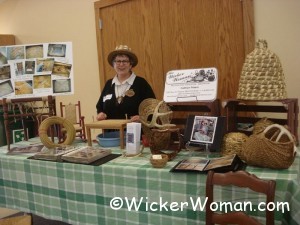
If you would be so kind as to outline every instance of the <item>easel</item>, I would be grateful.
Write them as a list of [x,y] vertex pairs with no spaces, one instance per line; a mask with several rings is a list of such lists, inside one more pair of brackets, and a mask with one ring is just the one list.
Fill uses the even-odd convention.
[[[23,98],[13,99],[2,98],[2,102],[3,108],[4,121],[8,151],[10,151],[10,146],[11,132],[10,125],[14,122],[20,120],[22,121],[22,125],[24,132],[24,138],[26,141],[29,139],[27,131],[26,120],[29,116],[34,120],[35,124],[36,136],[39,125],[42,121],[44,119],[51,116],[56,115],[55,104],[55,98],[50,95],[46,97]],[[52,139],[54,139],[54,134],[52,129]],[[12,111],[14,113],[9,113]]]

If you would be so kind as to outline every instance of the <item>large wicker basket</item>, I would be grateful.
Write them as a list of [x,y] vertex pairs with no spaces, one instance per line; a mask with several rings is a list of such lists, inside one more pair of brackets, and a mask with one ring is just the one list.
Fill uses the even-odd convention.
[[249,54],[247,56],[244,63],[241,74],[237,96],[238,99],[249,100],[276,100],[283,99],[287,98],[286,86],[285,81],[283,70],[279,59],[277,55],[276,55],[267,48],[267,40],[258,40],[255,49]]
[[244,149],[242,153],[244,159],[248,165],[270,168],[275,169],[285,169],[290,167],[294,161],[296,155],[294,139],[291,133],[284,127],[278,124],[271,124],[262,132],[258,134],[251,135],[244,145]]

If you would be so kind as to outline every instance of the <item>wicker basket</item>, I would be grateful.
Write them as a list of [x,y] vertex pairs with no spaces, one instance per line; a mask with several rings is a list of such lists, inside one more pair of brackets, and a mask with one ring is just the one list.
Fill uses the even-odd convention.
[[168,156],[165,154],[161,154],[162,158],[163,159],[153,159],[153,158],[151,155],[150,161],[153,167],[156,168],[161,168],[165,167],[168,161]]
[[[139,106],[139,112],[140,120],[142,124],[142,130],[147,139],[150,140],[152,134],[151,129],[153,129],[145,125],[148,123],[150,123],[149,119],[153,116],[154,111],[156,107],[160,102],[160,100],[152,98],[148,98],[148,99],[143,100]],[[160,117],[159,118],[160,121],[156,121],[159,122],[161,124],[168,124],[171,122],[172,118],[172,114],[168,114]],[[170,107],[165,103],[159,107],[159,113],[171,112]]]
[[287,98],[286,86],[285,81],[283,70],[279,58],[274,53],[267,49],[267,40],[259,40],[256,44],[256,48],[249,54],[247,56],[244,63],[241,74],[237,96],[238,99],[251,100],[276,100],[283,99]]
[[243,158],[242,152],[243,150],[243,146],[246,141],[247,141],[248,137],[246,134],[238,132],[232,132],[227,134],[225,134],[223,139],[222,154],[223,156],[228,155],[237,154],[242,160]]
[[267,127],[264,131],[258,134],[254,134],[249,137],[245,144],[245,147],[242,153],[245,160],[248,165],[270,168],[275,169],[286,169],[290,167],[294,161],[296,154],[295,147],[295,143],[294,139],[292,135],[285,127],[278,124],[272,124]]
[[267,126],[272,125],[270,124],[274,124],[274,122],[273,122],[265,117],[261,119],[254,124],[253,129],[253,134],[257,134],[263,132]]

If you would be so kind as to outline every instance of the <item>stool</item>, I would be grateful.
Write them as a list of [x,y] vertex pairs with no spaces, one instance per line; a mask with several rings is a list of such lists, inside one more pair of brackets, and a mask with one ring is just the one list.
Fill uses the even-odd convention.
[[91,133],[91,129],[115,129],[120,130],[120,148],[123,149],[124,149],[125,146],[124,141],[124,129],[126,128],[126,124],[131,121],[129,120],[101,120],[103,121],[99,121],[88,123],[85,124],[86,132],[87,136],[88,146],[92,146]]

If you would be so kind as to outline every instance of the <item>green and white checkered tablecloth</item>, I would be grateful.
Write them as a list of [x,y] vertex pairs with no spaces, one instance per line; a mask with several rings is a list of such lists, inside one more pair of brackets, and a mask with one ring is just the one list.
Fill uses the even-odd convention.
[[[142,157],[125,158],[120,157],[100,166],[96,166],[68,163],[64,163],[27,159],[29,155],[7,155],[6,147],[0,147],[0,206],[30,212],[47,218],[64,221],[73,224],[151,224],[155,225],[162,224],[190,224],[205,224],[205,210],[203,209],[205,201],[205,192],[206,174],[174,173],[168,172],[179,160],[187,156],[187,152],[181,152],[174,161],[168,163],[166,167],[161,169],[152,168],[149,160],[150,156],[148,148]],[[260,178],[276,180],[277,184],[275,201],[282,202],[289,201],[290,211],[283,213],[279,211],[275,213],[276,224],[297,224],[300,220],[300,199],[299,176],[300,160],[299,153],[294,163],[288,170],[276,170],[257,168],[248,166],[247,171],[255,174]],[[228,201],[251,201],[255,207],[264,198],[257,198],[249,191],[231,188],[221,189],[216,188],[214,197]],[[264,217],[263,213],[253,212],[257,217]],[[114,149],[115,154],[122,150]],[[117,207],[122,204],[117,210],[111,207]]]

